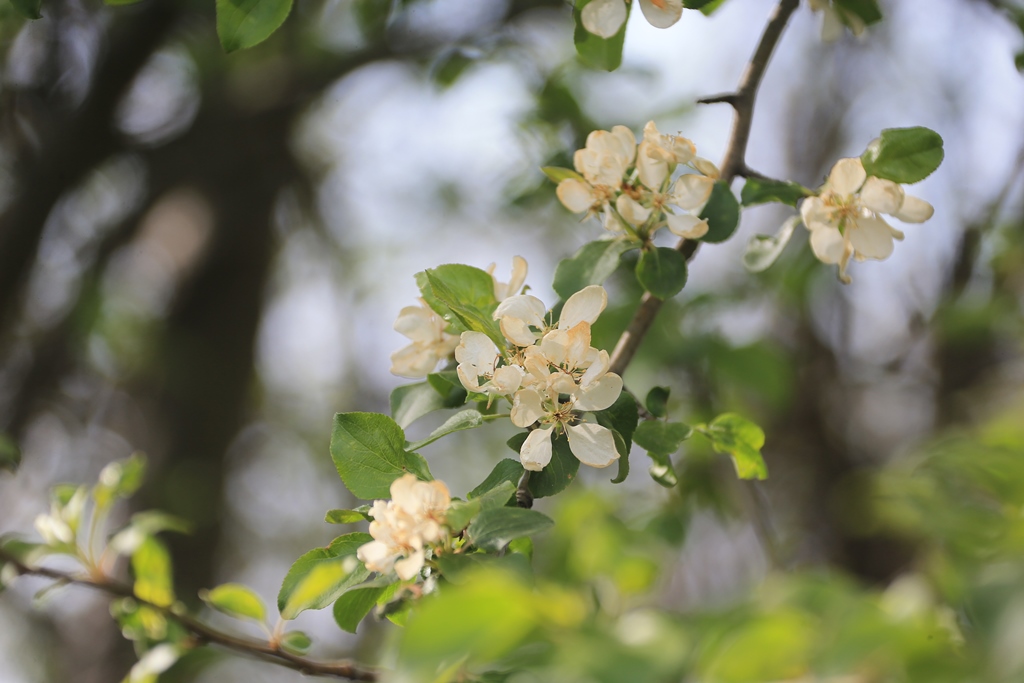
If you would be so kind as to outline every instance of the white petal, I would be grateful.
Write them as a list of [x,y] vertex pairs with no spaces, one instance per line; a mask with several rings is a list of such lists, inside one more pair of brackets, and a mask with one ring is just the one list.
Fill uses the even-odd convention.
[[593,0],[584,7],[581,13],[581,18],[584,28],[589,32],[602,38],[608,39],[617,34],[626,18],[626,10],[625,3],[621,0]]
[[361,546],[357,551],[357,557],[365,566],[367,570],[377,572],[384,574],[389,573],[393,567],[396,556],[386,544],[380,541],[375,540]]
[[877,218],[866,217],[857,219],[855,225],[849,225],[847,229],[851,243],[855,250],[857,256],[878,260],[884,260],[892,253],[894,246],[892,228],[884,221]]
[[492,340],[485,334],[473,331],[462,332],[459,345],[455,349],[455,358],[458,363],[473,366],[478,374],[492,374],[498,355],[498,349]]
[[822,42],[829,43],[837,41],[842,35],[844,26],[837,12],[830,7],[825,7],[821,32],[821,38]]
[[540,471],[550,462],[552,455],[552,446],[551,439],[553,428],[541,428],[531,431],[528,435],[521,448],[520,455],[522,465],[526,470],[535,471]]
[[390,369],[391,373],[397,376],[415,379],[425,377],[435,369],[440,359],[433,350],[420,344],[414,343],[391,354],[390,359],[392,364]]
[[635,137],[631,130],[627,127],[622,125],[615,125],[610,132],[618,144],[618,150],[616,155],[622,163],[624,167],[629,165],[633,162],[637,149],[637,145]]
[[593,188],[586,182],[571,178],[560,181],[556,189],[556,195],[563,205],[569,210],[575,213],[581,213],[589,210],[595,202],[595,198],[593,194]]
[[516,295],[508,298],[499,304],[492,317],[497,320],[507,317],[516,318],[536,327],[543,327],[543,319],[547,309],[541,300],[531,295]]
[[607,305],[607,292],[601,285],[591,285],[573,294],[566,302],[562,310],[558,326],[559,329],[569,329],[584,321],[593,324]]
[[510,395],[519,389],[526,372],[519,365],[510,365],[499,368],[495,371],[492,383],[497,393],[504,395]]
[[539,346],[547,362],[553,365],[560,365],[564,363],[567,355],[567,351],[570,341],[569,335],[566,330],[556,329],[547,333],[541,341]]
[[511,277],[507,287],[507,296],[501,298],[502,300],[508,296],[514,295],[521,290],[525,283],[528,272],[528,262],[522,257],[517,255],[513,257]]
[[903,203],[904,193],[901,187],[893,181],[882,179],[872,176],[866,180],[860,192],[860,198],[863,205],[869,209],[878,213],[895,214]]
[[653,26],[657,28],[668,28],[677,22],[681,16],[683,9],[681,0],[640,0],[640,5],[643,13],[648,22]]
[[521,347],[525,347],[533,345],[536,341],[539,335],[531,329],[526,322],[516,318],[510,317],[505,317],[500,320],[499,326],[503,335],[514,344]]
[[895,218],[908,223],[921,223],[931,218],[935,210],[930,203],[916,197],[906,195],[901,206],[898,211],[892,214]]
[[570,448],[574,455],[584,464],[594,467],[601,468],[606,467],[619,458],[611,431],[600,425],[589,423],[582,423],[577,425],[567,425],[566,429]]
[[623,194],[616,199],[616,208],[620,215],[630,224],[635,227],[639,227],[647,220],[651,213],[651,209],[644,207],[627,195]]
[[592,383],[604,375],[608,370],[610,366],[610,358],[606,350],[598,350],[591,348],[589,351],[595,352],[589,366],[585,372],[580,378],[580,387],[586,389]]
[[438,325],[439,318],[429,309],[419,306],[409,306],[401,309],[393,327],[397,331],[413,341],[428,342],[438,338],[443,327]]
[[697,239],[706,234],[709,228],[707,221],[699,218],[690,214],[684,214],[680,215],[667,215],[666,220],[670,231],[678,236],[689,239]]
[[835,229],[830,212],[820,197],[814,196],[803,200],[800,207],[801,217],[807,229],[813,231],[821,229]]
[[838,194],[846,196],[853,194],[863,185],[867,176],[860,158],[843,158],[838,160],[831,170],[828,179],[828,187]]
[[591,384],[581,392],[574,405],[574,409],[584,411],[597,411],[606,409],[615,403],[622,391],[623,382],[620,376],[614,373],[608,373]]
[[[707,159],[699,157],[695,157],[692,161],[692,166],[702,174],[716,180],[720,178],[720,171],[714,163]],[[692,142],[688,141],[690,147],[693,147],[695,154],[695,148]]]
[[581,366],[587,358],[590,350],[591,334],[591,327],[588,322],[584,321],[574,326],[567,331],[567,340],[565,362],[567,367],[571,370]]
[[546,414],[543,409],[541,395],[535,390],[527,387],[516,392],[510,414],[511,421],[518,427],[526,427],[536,422]]
[[826,226],[810,230],[810,243],[815,256],[824,263],[829,264],[839,263],[843,257],[845,246],[844,238],[837,228]]
[[408,580],[417,576],[424,564],[425,558],[424,551],[421,549],[415,551],[408,557],[395,563],[394,568],[400,579],[404,580]]
[[672,203],[686,210],[694,210],[702,206],[707,202],[714,185],[714,180],[703,175],[687,174],[680,177],[673,187],[671,198]]
[[668,161],[661,157],[669,155],[663,153],[658,155],[660,148],[650,143],[646,138],[640,143],[637,158],[637,168],[641,182],[647,187],[653,190],[660,190],[662,184],[668,175]]

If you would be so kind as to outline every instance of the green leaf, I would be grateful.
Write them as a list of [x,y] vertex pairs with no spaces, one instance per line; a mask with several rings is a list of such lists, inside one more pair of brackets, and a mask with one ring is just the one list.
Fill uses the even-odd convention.
[[447,264],[425,271],[427,283],[434,298],[446,308],[448,312],[436,311],[451,323],[458,323],[466,329],[487,334],[502,349],[506,343],[492,315],[498,303],[494,294],[494,282],[492,277],[484,271],[467,265],[455,264]]
[[878,5],[877,0],[834,0],[836,6],[853,14],[863,21],[866,26],[881,21],[883,16]]
[[732,457],[737,474],[742,479],[767,479],[767,468],[760,451],[766,441],[763,430],[752,422],[736,414],[727,413],[719,416],[699,431],[710,439],[712,446],[716,452],[728,454]]
[[498,463],[481,484],[480,484],[467,494],[469,499],[477,498],[507,482],[515,488],[524,473],[524,469],[519,461],[511,459],[504,459]]
[[642,251],[636,266],[636,277],[640,284],[655,297],[662,300],[668,299],[679,293],[685,285],[687,280],[687,266],[685,256],[680,252],[674,249],[666,247],[657,247]]
[[540,169],[552,182],[557,184],[564,180],[569,179],[579,180],[585,182],[584,178],[580,174],[573,170],[560,167],[547,166]]
[[741,191],[741,202],[743,206],[748,206],[766,203],[780,203],[795,207],[801,199],[815,194],[813,191],[797,183],[789,181],[779,181],[756,178],[748,178]]
[[309,651],[312,644],[312,639],[305,633],[301,631],[289,631],[282,636],[279,642],[283,649],[294,654],[302,655]]
[[331,524],[349,524],[372,520],[367,511],[367,509],[355,509],[351,510],[337,509],[329,510],[325,515],[325,522]]
[[689,426],[682,423],[651,420],[640,423],[633,436],[633,440],[651,454],[668,455],[677,451],[683,442],[691,436],[693,431]]
[[571,257],[560,261],[555,271],[553,287],[557,294],[564,300],[586,287],[592,285],[601,285],[615,271],[619,264],[621,255],[626,251],[636,247],[636,243],[623,239],[608,239],[587,243]]
[[660,418],[665,417],[667,401],[671,390],[667,387],[655,386],[648,393],[645,400],[645,405],[649,413],[654,416]]
[[423,463],[415,456],[406,452],[404,431],[394,420],[380,413],[339,413],[335,415],[330,451],[339,474],[346,487],[357,497],[366,500],[383,499],[390,497],[390,483],[407,472],[422,474]]
[[422,416],[445,407],[443,399],[427,381],[423,382],[396,387],[390,394],[390,412],[397,424],[404,429]]
[[316,548],[302,555],[292,566],[283,581],[277,600],[282,619],[291,620],[307,609],[321,609],[334,602],[345,590],[366,580],[371,574],[355,556],[359,547],[374,540],[369,534],[357,532],[337,537],[327,548]]
[[236,618],[245,618],[263,622],[267,616],[263,600],[251,589],[243,585],[235,583],[229,583],[218,586],[211,590],[199,592],[201,599],[215,609]]
[[613,437],[616,449],[619,454],[617,472],[616,476],[610,480],[612,484],[616,484],[624,482],[628,476],[630,468],[629,463],[629,456],[631,448],[631,444],[626,442],[622,435],[617,430],[612,430]]
[[765,270],[773,264],[779,257],[794,233],[796,226],[800,224],[801,220],[800,216],[793,216],[785,222],[776,235],[772,236],[762,235],[754,235],[749,239],[743,258],[743,264],[748,271],[757,273]]
[[136,549],[131,558],[132,569],[135,578],[134,593],[139,599],[161,607],[169,607],[174,601],[174,596],[170,556],[164,545],[153,537],[146,537]]
[[581,11],[591,0],[577,0],[573,12],[573,16],[575,24],[574,41],[580,61],[590,67],[607,71],[613,71],[621,65],[623,47],[631,4],[627,4],[627,17],[617,34],[608,39],[604,39],[587,31],[582,24]]
[[443,407],[448,408],[454,408],[464,405],[467,400],[467,391],[461,382],[456,371],[452,370],[429,374],[427,380],[431,387],[442,397]]
[[535,510],[515,507],[495,507],[480,512],[466,531],[472,544],[482,549],[498,551],[514,539],[539,533],[553,526],[553,521],[545,515]]
[[678,477],[672,464],[670,456],[666,455],[654,454],[652,457],[653,462],[649,468],[649,474],[656,483],[667,488],[671,488],[677,485],[678,481]]
[[376,586],[372,585],[356,587],[343,594],[334,604],[333,613],[335,620],[340,628],[349,633],[356,633],[358,625],[375,605],[390,600],[398,588],[400,584],[394,583],[384,586]]
[[[552,496],[562,491],[572,483],[578,472],[580,461],[574,456],[569,448],[567,439],[564,434],[552,435],[552,460],[543,470],[531,472],[528,486],[531,494],[536,498]],[[518,454],[528,434],[524,432],[515,435],[507,441],[507,445]]]
[[34,20],[42,17],[40,11],[43,0],[10,0],[10,4],[17,13],[25,18]]
[[221,43],[226,52],[230,52],[251,47],[261,43],[283,24],[291,9],[292,0],[216,0],[216,16],[217,32]]
[[628,454],[639,419],[637,404],[635,397],[625,389],[609,408],[594,414],[599,424],[620,434],[624,439]]
[[6,470],[12,473],[16,473],[21,461],[21,452],[16,442],[6,434],[0,432],[0,471]]
[[890,180],[898,183],[911,184],[924,179],[938,168],[944,158],[943,141],[940,135],[924,126],[910,128],[888,129],[882,131],[881,136],[872,142],[862,156],[861,160],[868,175]]
[[712,243],[720,243],[725,241],[734,234],[738,225],[740,208],[735,196],[727,183],[723,181],[716,181],[709,199],[699,217],[708,221],[709,231],[700,239],[705,242]]
[[445,525],[450,529],[452,533],[457,534],[467,527],[475,516],[481,511],[482,506],[479,500],[471,500],[467,501],[455,500],[451,504],[445,516]]
[[447,420],[439,427],[435,430],[425,439],[408,446],[409,451],[416,451],[454,432],[466,430],[478,427],[484,424],[484,420],[482,414],[478,411],[474,409],[468,409],[455,414]]
[[146,458],[141,452],[137,452],[125,460],[112,462],[106,465],[100,473],[99,480],[93,491],[93,495],[97,505],[101,507],[108,505],[116,498],[127,498],[136,492],[143,482],[146,468]]

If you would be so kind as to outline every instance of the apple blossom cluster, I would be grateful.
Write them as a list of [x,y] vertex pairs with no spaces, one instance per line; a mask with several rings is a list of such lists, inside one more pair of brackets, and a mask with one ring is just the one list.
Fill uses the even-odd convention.
[[860,158],[842,158],[834,165],[825,184],[818,195],[805,199],[800,206],[802,220],[810,233],[810,243],[815,256],[825,264],[839,264],[839,279],[848,284],[851,280],[846,271],[850,258],[860,261],[867,259],[884,260],[893,252],[895,240],[903,240],[904,234],[887,223],[880,214],[888,214],[906,223],[921,223],[931,218],[934,209],[927,201],[906,194],[901,186],[893,181],[867,175]]
[[360,546],[356,555],[368,570],[387,575],[393,570],[401,580],[410,580],[419,574],[432,547],[446,540],[448,533],[444,526],[446,514],[451,504],[450,492],[442,481],[421,482],[414,474],[405,474],[390,485],[391,501],[376,500],[368,513],[373,519],[369,526],[369,533],[375,540]]
[[[598,216],[608,231],[637,238],[645,242],[663,225],[680,237],[696,239],[707,233],[708,223],[693,214],[704,207],[719,176],[719,169],[709,160],[697,156],[695,144],[684,137],[659,133],[654,121],[649,121],[644,128],[642,141],[638,145],[632,132],[625,126],[614,126],[611,131],[595,130],[588,135],[585,148],[576,151],[574,157],[575,174],[565,169],[556,191],[559,200],[570,211]],[[674,172],[679,166],[690,170],[673,181]]]
[[552,435],[564,431],[573,454],[583,463],[595,467],[606,467],[619,457],[611,430],[583,418],[584,413],[607,409],[619,398],[623,384],[618,374],[609,372],[610,362],[608,352],[591,347],[591,327],[607,304],[607,294],[603,287],[592,284],[567,299],[556,324],[549,322],[548,310],[541,300],[531,295],[512,296],[500,303],[493,315],[509,345],[502,351],[486,334],[471,331],[463,333],[455,352],[458,376],[467,390],[492,397],[501,396],[512,400],[511,420],[517,426],[532,429],[520,450],[520,459],[526,470],[540,471],[550,462],[552,455]]
[[[627,2],[623,0],[592,0],[582,8],[580,19],[585,29],[591,33],[605,39],[615,36],[627,19]],[[683,9],[683,0],[639,0],[641,10],[649,23],[657,28],[667,28],[675,24],[681,17]]]

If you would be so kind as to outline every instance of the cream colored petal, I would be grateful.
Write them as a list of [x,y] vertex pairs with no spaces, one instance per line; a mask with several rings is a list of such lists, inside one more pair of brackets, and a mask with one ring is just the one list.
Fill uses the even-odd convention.
[[[693,167],[702,174],[714,180],[720,179],[720,171],[714,163],[707,159],[699,157],[695,157],[692,161]],[[695,153],[695,148],[692,143],[688,140],[686,141],[693,150],[694,155]]]
[[479,382],[479,376],[474,366],[463,364],[457,366],[456,371],[461,383],[469,391],[481,393],[484,390]]
[[488,336],[482,333],[473,331],[462,332],[459,343],[455,349],[455,359],[461,365],[472,366],[480,374],[488,375],[492,373],[498,357],[498,348]]
[[520,453],[521,463],[526,470],[535,471],[540,471],[550,462],[552,455],[552,446],[551,439],[553,428],[541,428],[531,431],[528,435],[521,448]]
[[664,29],[673,25],[680,19],[683,9],[682,0],[640,0],[641,9],[645,17],[650,24],[655,27]]
[[588,368],[580,378],[580,387],[584,389],[588,388],[590,384],[604,375],[608,370],[610,366],[610,358],[606,350],[598,350],[591,348],[588,354],[590,362]]
[[567,209],[575,213],[588,212],[595,202],[595,198],[592,187],[586,182],[571,178],[560,181],[556,189],[556,196]]
[[567,330],[556,329],[547,333],[541,341],[539,346],[547,362],[554,365],[562,365],[565,361],[570,340]]
[[581,13],[581,20],[584,27],[587,31],[602,38],[608,39],[616,35],[626,19],[627,14],[625,3],[621,0],[593,0],[584,7]]
[[611,431],[600,425],[589,423],[582,423],[577,425],[567,425],[566,430],[571,451],[584,464],[598,468],[606,467],[619,458]]
[[821,34],[821,38],[822,42],[829,43],[837,41],[842,35],[844,28],[842,21],[836,11],[829,7],[825,7],[824,10]]
[[543,381],[550,373],[548,368],[549,362],[547,357],[539,346],[531,346],[526,348],[524,362],[524,366],[530,378],[539,381]]
[[584,321],[593,324],[607,305],[607,292],[601,285],[591,285],[573,294],[566,302],[562,310],[558,326],[559,329],[569,329]]
[[429,347],[414,343],[391,354],[391,373],[397,376],[415,379],[425,377],[435,369],[440,359]]
[[531,295],[516,295],[508,298],[499,304],[492,317],[497,320],[507,317],[516,318],[536,327],[542,327],[547,308],[540,299]]
[[578,387],[576,382],[572,375],[566,372],[559,371],[553,373],[548,377],[549,391],[549,396],[552,400],[556,400],[560,394],[571,395],[577,391]]
[[898,211],[892,214],[895,218],[908,223],[921,223],[931,218],[934,212],[932,205],[924,200],[905,194],[903,202]]
[[602,224],[605,229],[610,232],[620,234],[625,232],[623,225],[619,218],[616,216],[614,212],[607,210],[602,219]]
[[586,359],[590,349],[591,335],[591,327],[588,322],[584,321],[574,326],[567,331],[567,341],[565,362],[567,367],[571,370],[580,366]]
[[432,341],[438,337],[443,326],[439,329],[439,319],[431,310],[418,306],[410,306],[402,308],[394,324],[394,329],[413,341],[426,342]]
[[835,264],[841,261],[845,248],[844,238],[837,228],[826,226],[810,230],[810,243],[814,254],[821,261],[827,264]]
[[361,546],[357,551],[357,558],[363,563],[367,570],[384,574],[389,573],[393,567],[396,556],[390,548],[385,543],[378,541],[372,541]]
[[885,221],[878,218],[865,217],[857,219],[855,224],[847,227],[849,238],[857,256],[877,260],[883,260],[890,256],[894,247],[894,243],[892,229]]
[[646,138],[639,146],[637,161],[637,168],[640,180],[647,187],[653,190],[660,190],[663,182],[668,176],[668,162],[664,157],[670,156],[659,147],[650,143]]
[[627,195],[623,194],[618,197],[616,201],[616,208],[620,215],[630,224],[635,227],[642,225],[649,217],[651,213],[651,209],[644,207]]
[[630,165],[634,160],[637,149],[637,145],[635,137],[631,130],[627,127],[622,125],[617,125],[612,128],[611,132],[618,144],[618,150],[617,155],[623,163],[624,167]]
[[525,371],[519,365],[510,365],[499,368],[495,371],[492,383],[497,394],[504,395],[510,395],[519,389],[525,375]]
[[843,158],[838,160],[831,170],[828,179],[829,188],[838,194],[846,196],[854,194],[864,183],[867,176],[860,158]]
[[821,229],[835,229],[836,227],[831,221],[831,215],[828,209],[820,197],[814,196],[803,200],[800,207],[801,217],[807,229],[813,231]]
[[611,406],[618,398],[624,386],[621,377],[614,373],[608,373],[581,391],[573,408],[582,411],[596,411],[603,410]]
[[511,277],[507,287],[508,294],[503,299],[516,294],[522,289],[525,283],[528,272],[528,262],[522,257],[517,255],[513,257]]
[[709,227],[707,221],[699,218],[690,214],[684,214],[680,215],[667,215],[666,219],[669,230],[678,236],[689,239],[698,239],[707,233]]
[[425,555],[423,550],[416,550],[408,557],[395,563],[394,566],[395,571],[399,578],[403,580],[409,580],[417,576],[424,565]]
[[867,178],[860,192],[860,199],[862,204],[869,209],[878,213],[893,214],[898,211],[904,200],[904,193],[902,188],[894,182],[872,176]]
[[714,180],[703,175],[687,174],[680,177],[673,186],[671,197],[672,203],[686,210],[694,210],[700,208],[707,202],[714,185]]
[[503,336],[517,346],[522,347],[532,346],[540,335],[533,331],[526,322],[516,318],[508,317],[500,319],[499,326]]
[[517,427],[526,427],[536,422],[546,414],[542,405],[542,397],[537,391],[531,388],[521,389],[515,394],[512,409],[510,413],[510,419]]

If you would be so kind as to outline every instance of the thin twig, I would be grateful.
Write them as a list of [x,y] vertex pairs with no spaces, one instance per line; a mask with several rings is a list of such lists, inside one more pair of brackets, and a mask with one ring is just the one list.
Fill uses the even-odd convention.
[[5,563],[14,567],[20,575],[33,575],[56,580],[63,583],[79,585],[94,588],[115,597],[129,598],[177,622],[194,636],[200,643],[216,645],[232,651],[286,667],[308,675],[326,676],[357,681],[373,682],[379,680],[376,672],[347,661],[325,662],[308,659],[262,642],[223,633],[179,611],[181,606],[161,606],[139,598],[129,585],[113,581],[80,576],[43,567],[29,566],[8,552],[0,548],[0,565]]
[[[791,16],[798,6],[800,0],[780,0],[774,11],[746,68],[736,92],[704,98],[701,103],[726,102],[735,108],[732,132],[721,168],[721,180],[729,184],[735,178],[751,172],[744,161],[753,117],[754,106],[758,89],[769,61]],[[634,356],[655,318],[663,302],[647,292],[641,300],[640,306],[616,345],[611,358],[610,372],[622,375]],[[691,260],[700,242],[683,238],[675,248],[684,254],[687,261]]]

